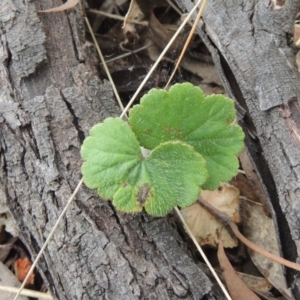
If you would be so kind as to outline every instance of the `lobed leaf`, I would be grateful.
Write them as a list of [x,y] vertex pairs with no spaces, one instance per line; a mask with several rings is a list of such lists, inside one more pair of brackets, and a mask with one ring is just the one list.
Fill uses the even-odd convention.
[[153,150],[148,157],[144,158],[138,141],[127,123],[119,118],[108,118],[101,124],[97,124],[91,129],[89,137],[85,139],[81,149],[81,155],[85,161],[82,166],[82,173],[85,184],[92,189],[97,189],[100,196],[107,199],[113,199],[113,203],[118,210],[126,212],[139,212],[144,208],[150,215],[163,216],[175,206],[185,207],[192,204],[200,194],[200,185],[206,181],[207,173],[203,157],[190,146],[179,142],[167,142],[160,145]]
[[140,105],[136,105],[130,112],[129,123],[142,146],[149,149],[153,149],[162,143],[169,141],[181,141],[194,147],[194,149],[204,157],[209,176],[202,188],[212,190],[218,187],[221,182],[227,181],[237,174],[239,164],[236,156],[242,150],[243,146],[244,133],[240,127],[234,123],[236,116],[233,100],[221,95],[214,95],[205,97],[201,89],[189,83],[173,85],[169,92],[162,90],[153,89],[147,94],[142,97]]

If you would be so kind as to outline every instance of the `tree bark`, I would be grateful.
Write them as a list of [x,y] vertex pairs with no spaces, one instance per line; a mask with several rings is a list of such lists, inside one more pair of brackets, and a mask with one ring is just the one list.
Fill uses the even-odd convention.
[[[26,0],[0,0],[0,7],[0,176],[0,187],[20,229],[19,234],[34,258],[40,249],[81,177],[80,145],[92,126],[109,116],[117,116],[121,113],[114,100],[110,84],[106,81],[101,81],[98,76],[93,48],[85,39],[83,19],[80,6],[68,12],[48,14],[37,14],[37,10],[42,10],[61,5],[61,0]],[[109,202],[101,201],[96,193],[83,187],[56,231],[39,264],[38,269],[54,297],[62,299],[223,299],[208,278],[193,260],[176,230],[172,226],[172,222],[162,218],[152,218],[143,214],[125,215],[117,213]]]
[[[300,262],[300,227],[299,223],[300,207],[300,190],[299,186],[300,168],[300,110],[299,106],[300,88],[300,75],[295,64],[295,50],[292,46],[293,26],[295,18],[300,6],[300,1],[286,1],[283,7],[279,9],[272,8],[272,1],[257,0],[247,1],[228,0],[230,1],[214,0],[208,2],[204,11],[203,20],[198,27],[198,32],[211,52],[227,92],[235,100],[240,113],[240,123],[243,127],[246,134],[246,146],[267,193],[272,214],[277,223],[284,257],[294,261]],[[299,279],[292,270],[287,270],[288,283],[292,286],[296,299],[300,299],[300,283]],[[175,0],[183,10],[190,11],[194,4],[189,0]]]

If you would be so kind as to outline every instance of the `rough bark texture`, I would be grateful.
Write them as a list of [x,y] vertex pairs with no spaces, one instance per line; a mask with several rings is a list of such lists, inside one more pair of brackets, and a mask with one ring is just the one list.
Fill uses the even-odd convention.
[[[109,116],[117,116],[120,112],[114,101],[110,83],[100,81],[93,59],[92,46],[84,39],[84,26],[80,7],[67,13],[37,14],[35,10],[44,10],[61,4],[60,0],[0,0],[0,186],[20,229],[20,236],[34,257],[41,247],[67,201],[80,179],[80,146],[91,126]],[[39,270],[54,297],[60,299],[199,299],[222,299],[217,290],[213,294],[211,282],[187,254],[178,234],[166,219],[152,218],[143,215],[127,216],[117,214],[108,202],[100,201],[95,192],[82,188],[55,234],[39,264]]]
[[[272,2],[263,0],[241,1],[233,0],[229,1],[217,0],[208,1],[204,13],[203,20],[198,29],[200,35],[213,55],[214,60],[220,72],[225,87],[229,95],[235,98],[241,112],[240,121],[245,130],[247,148],[255,164],[259,175],[271,200],[271,211],[277,219],[283,254],[288,259],[300,262],[300,188],[299,184],[300,172],[300,110],[299,106],[300,88],[300,77],[295,62],[295,51],[292,47],[291,40],[293,33],[293,23],[295,16],[299,9],[300,1],[287,1],[281,9],[275,10],[272,6]],[[300,299],[299,288],[299,279],[292,276],[293,272],[288,270],[288,278],[289,284],[293,285],[296,299]],[[188,0],[176,0],[180,7],[188,12],[194,4]]]

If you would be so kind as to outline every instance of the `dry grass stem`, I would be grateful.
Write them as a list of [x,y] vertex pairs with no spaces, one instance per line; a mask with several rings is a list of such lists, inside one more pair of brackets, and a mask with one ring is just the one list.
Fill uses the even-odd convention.
[[[105,16],[110,18],[119,20],[124,21],[125,19],[125,17],[114,14],[109,13],[98,10],[92,9],[90,9],[86,11],[92,13]],[[148,22],[146,21],[138,21],[129,19],[126,21],[130,21],[132,23],[140,25],[147,26],[148,24]]]
[[207,0],[203,0],[202,4],[196,18],[188,37],[186,42],[185,43],[180,55],[177,61],[173,71],[165,87],[165,89],[167,89],[178,68],[182,60],[188,46],[193,36],[198,24],[200,19],[202,15],[207,2]]
[[180,210],[176,207],[175,206],[175,210],[180,219],[184,226],[188,234],[197,248],[197,249],[201,255],[211,272],[222,290],[224,294],[228,300],[232,300],[226,289],[210,263],[202,249],[195,237],[187,225],[183,217],[180,212]]
[[[107,64],[118,60],[132,55],[139,52],[144,50],[154,45],[152,44],[154,43],[150,43],[146,45],[135,50],[130,51],[121,55],[115,57],[111,59],[105,61],[106,63]],[[102,64],[103,63],[99,64],[102,65]]]
[[112,78],[102,53],[95,36],[92,29],[90,25],[90,23],[87,17],[84,18],[91,35],[95,45],[96,49],[101,61],[104,68],[107,76],[112,86],[115,96],[120,107],[122,111],[124,111],[124,107],[121,100],[118,92]]
[[43,253],[48,244],[52,237],[60,222],[64,216],[77,193],[83,182],[83,179],[81,179],[73,193],[69,199],[67,203],[59,217],[56,222],[43,245],[33,263],[24,280],[18,291],[18,292],[13,300],[17,300],[17,299],[21,292],[24,288],[29,278],[37,264]]
[[[41,299],[50,300],[54,300],[52,296],[49,294],[35,291],[27,289],[23,289],[20,295],[25,296]],[[0,284],[0,291],[3,291],[11,293],[17,293],[19,289],[20,288],[5,286],[1,286]]]

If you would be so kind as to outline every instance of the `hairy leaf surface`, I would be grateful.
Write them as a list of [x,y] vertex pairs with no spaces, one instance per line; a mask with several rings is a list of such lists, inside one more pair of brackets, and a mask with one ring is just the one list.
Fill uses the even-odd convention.
[[240,126],[234,123],[236,116],[233,100],[221,95],[213,95],[205,97],[201,89],[189,83],[175,84],[169,91],[153,89],[147,94],[142,97],[140,105],[136,105],[130,112],[129,123],[142,146],[149,149],[153,149],[163,142],[172,141],[181,141],[194,147],[195,150],[203,156],[206,161],[206,167],[208,171],[208,178],[202,188],[212,190],[218,187],[221,182],[227,181],[237,174],[239,164],[236,156],[243,149],[243,144],[244,134]]
[[148,157],[143,157],[139,143],[127,122],[117,118],[108,118],[101,124],[97,124],[91,129],[89,137],[85,139],[81,149],[81,154],[85,162],[82,167],[82,171],[84,182],[89,188],[97,189],[100,196],[105,199],[111,199],[118,210],[125,212],[138,212],[145,208],[147,213],[157,216],[162,216],[169,212],[175,206],[185,207],[192,204],[200,194],[200,186],[206,181],[207,173],[203,157],[190,146],[181,142],[174,141],[163,143],[154,148]]

